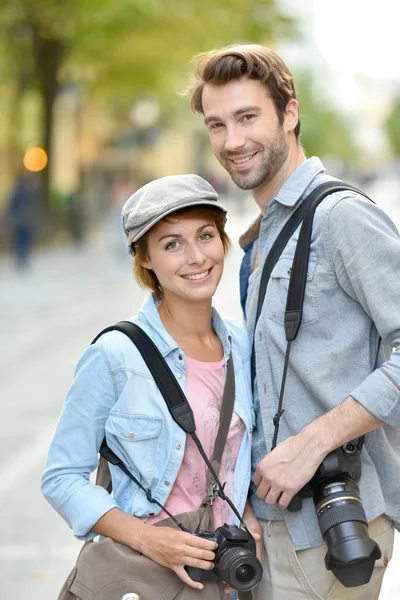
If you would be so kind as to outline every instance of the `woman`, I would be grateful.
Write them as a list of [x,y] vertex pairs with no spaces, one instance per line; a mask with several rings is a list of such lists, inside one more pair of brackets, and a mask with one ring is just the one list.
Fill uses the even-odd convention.
[[[209,522],[204,520],[204,509],[199,509],[206,495],[206,466],[191,438],[175,423],[138,350],[124,334],[114,331],[105,334],[86,350],[79,362],[50,449],[42,481],[42,490],[47,499],[69,524],[78,539],[89,540],[98,535],[113,539],[140,553],[150,566],[153,580],[165,579],[177,593],[170,598],[222,598],[232,590],[217,581],[194,582],[184,566],[212,570],[217,543],[171,527],[171,522],[158,506],[149,502],[144,492],[116,467],[111,467],[113,496],[89,481],[89,474],[97,468],[98,450],[105,435],[109,445],[131,471],[173,515],[194,515],[198,526],[209,528],[236,521],[228,505],[217,497],[212,508],[208,507]],[[220,481],[226,482],[225,491],[242,514],[245,507],[250,474],[250,452],[253,417],[250,380],[250,348],[246,333],[239,325],[222,319],[212,307],[212,297],[222,276],[224,261],[230,242],[224,229],[226,211],[213,188],[196,174],[161,178],[146,185],[131,196],[121,211],[129,250],[134,256],[134,270],[137,282],[152,292],[133,321],[151,337],[181,385],[194,412],[197,434],[210,459],[219,423],[219,410],[224,387],[226,362],[231,352],[235,371],[235,404],[220,470]],[[256,527],[250,507],[246,506],[245,517],[251,530]]]

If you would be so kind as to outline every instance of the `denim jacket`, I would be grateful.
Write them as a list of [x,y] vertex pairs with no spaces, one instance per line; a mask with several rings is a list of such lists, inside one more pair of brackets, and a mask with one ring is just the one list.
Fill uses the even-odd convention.
[[[92,527],[106,512],[117,506],[126,512],[144,520],[151,514],[158,514],[161,509],[148,501],[144,492],[117,467],[110,466],[113,489],[112,497],[104,489],[91,483],[88,475],[98,466],[98,450],[105,434],[109,446],[123,461],[130,471],[146,488],[150,487],[152,496],[164,505],[173,486],[181,465],[185,448],[186,434],[172,419],[164,400],[138,350],[124,334],[113,330],[105,334],[84,352],[77,365],[73,382],[67,395],[50,449],[42,479],[42,491],[48,501],[70,526],[78,539],[89,540],[96,536],[91,531]],[[235,369],[235,399],[234,410],[244,422],[246,428],[240,448],[234,474],[234,502],[241,515],[246,501],[250,477],[251,436],[253,425],[253,413],[250,380],[250,348],[246,332],[243,327],[232,321],[225,321],[213,310],[213,326],[222,344],[226,361],[231,350]],[[185,392],[185,355],[165,329],[159,316],[153,297],[148,297],[134,321],[152,338]]]
[[[360,496],[369,522],[384,512],[400,526],[400,237],[388,216],[372,202],[353,192],[343,191],[330,194],[317,208],[313,225],[302,321],[297,338],[292,342],[283,405],[285,411],[281,418],[278,442],[297,433],[309,423],[333,408],[350,395],[385,424],[366,435],[364,447],[361,453],[362,471],[360,483]],[[272,271],[259,321],[254,332],[254,325],[262,265],[279,232],[303,199],[318,185],[330,179],[319,159],[314,156],[298,167],[268,205],[264,216],[258,219],[249,235],[242,236],[241,244],[247,251],[241,274],[242,297],[246,304],[246,317],[256,354],[255,406],[257,422],[253,437],[253,471],[271,447],[274,429],[273,418],[277,411],[286,345],[283,323],[288,287],[299,228],[291,238]],[[252,504],[257,517],[268,519],[284,519],[297,550],[319,545],[323,541],[319,530],[312,499],[305,499],[301,512],[291,512],[268,505],[252,494]],[[259,251],[259,266],[250,275],[251,263],[249,256],[254,260],[255,248]]]

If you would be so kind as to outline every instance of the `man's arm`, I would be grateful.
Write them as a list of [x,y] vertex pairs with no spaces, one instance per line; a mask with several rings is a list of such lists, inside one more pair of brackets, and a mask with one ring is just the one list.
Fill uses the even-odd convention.
[[350,396],[338,406],[309,424],[296,435],[288,438],[280,444],[260,462],[255,473],[254,482],[258,487],[257,496],[270,504],[278,504],[283,509],[287,507],[293,497],[313,476],[327,454],[347,442],[369,432],[384,424]]

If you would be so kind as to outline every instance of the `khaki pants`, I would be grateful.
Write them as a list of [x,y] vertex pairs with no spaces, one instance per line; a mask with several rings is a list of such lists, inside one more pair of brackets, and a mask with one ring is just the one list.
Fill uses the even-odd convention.
[[378,600],[386,567],[392,555],[394,540],[394,528],[392,523],[386,516],[382,516],[369,523],[369,534],[379,545],[383,555],[376,563],[370,582],[366,585],[350,588],[344,587],[335,577],[331,571],[326,570],[324,560],[327,548],[325,544],[317,547],[296,552],[284,521],[267,521],[260,519],[260,523],[263,531],[263,563],[264,573],[262,581],[253,592],[253,600]]

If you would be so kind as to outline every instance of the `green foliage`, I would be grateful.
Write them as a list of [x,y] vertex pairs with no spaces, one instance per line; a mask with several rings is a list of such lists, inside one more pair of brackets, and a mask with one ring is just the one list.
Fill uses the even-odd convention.
[[218,0],[119,0],[8,0],[0,0],[0,32],[10,32],[6,37],[9,56],[13,56],[18,70],[30,71],[30,85],[35,85],[35,76],[32,60],[32,30],[36,29],[42,39],[59,41],[65,52],[59,75],[60,82],[78,82],[89,93],[105,99],[115,100],[118,105],[131,106],[134,96],[144,90],[154,91],[167,101],[176,95],[175,84],[180,88],[185,80],[188,62],[194,54],[225,44],[244,41],[269,42],[294,33],[294,25],[291,19],[281,13],[277,0]]
[[350,128],[345,118],[332,107],[319,89],[314,80],[312,74],[302,72],[296,78],[296,85],[298,98],[300,106],[301,130],[301,142],[308,156],[316,155],[322,157],[333,155],[344,161],[353,162],[357,154],[357,150],[352,139]]
[[400,97],[395,102],[391,114],[386,123],[386,131],[391,145],[394,153],[398,156],[400,156]]
[[[281,13],[277,0],[218,0],[79,0],[0,0],[0,51],[5,63],[0,82],[15,87],[15,105],[27,90],[37,89],[42,99],[42,142],[51,160],[52,128],[54,117],[54,105],[57,93],[63,86],[79,90],[80,104],[93,95],[112,107],[114,115],[126,117],[140,93],[156,92],[164,109],[170,110],[179,100],[177,93],[185,86],[187,65],[193,55],[216,46],[242,41],[269,42],[293,31],[293,21]],[[51,209],[50,192],[50,171],[47,167],[42,173],[44,205]],[[14,111],[14,125],[10,130],[17,129],[17,111]]]

